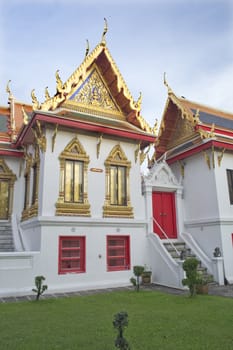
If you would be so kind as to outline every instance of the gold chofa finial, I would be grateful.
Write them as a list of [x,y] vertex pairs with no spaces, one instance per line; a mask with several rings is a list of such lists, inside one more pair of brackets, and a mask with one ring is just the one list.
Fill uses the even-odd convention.
[[45,96],[46,100],[50,99],[51,98],[48,90],[48,85],[45,89]]
[[86,41],[86,49],[85,56],[86,58],[89,53],[89,48],[90,50],[89,46],[89,42],[87,38]]
[[39,102],[35,95],[35,90],[34,88],[31,92],[32,103],[33,105],[33,110],[35,110],[39,109]]
[[59,70],[56,70],[56,74],[55,72],[56,78],[56,84],[57,92],[61,92],[61,91],[63,87],[63,83],[59,75]]
[[10,86],[9,86],[11,82],[11,80],[9,80],[6,87],[6,92],[9,94],[9,98],[12,97],[12,93],[10,89]]
[[105,36],[108,30],[108,24],[106,18],[104,18],[105,25],[104,28],[102,36],[101,44],[104,45],[106,44],[106,41]]
[[140,91],[138,99],[135,104],[135,107],[139,110],[141,110],[142,98],[142,94]]
[[172,90],[167,82],[166,77],[166,72],[164,72],[164,84],[167,88],[168,90],[168,94],[172,93]]

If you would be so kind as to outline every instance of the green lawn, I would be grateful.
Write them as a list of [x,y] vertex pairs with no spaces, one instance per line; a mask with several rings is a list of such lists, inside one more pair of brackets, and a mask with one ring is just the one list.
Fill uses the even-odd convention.
[[233,299],[219,297],[198,295],[194,298],[164,294],[154,291],[141,291],[137,293],[133,291],[125,291],[102,294],[56,299],[47,299],[38,301],[0,304],[0,349],[19,350],[52,350],[56,349],[71,350],[115,350],[114,343],[116,333],[112,324],[114,315],[121,311],[127,311],[129,316],[129,325],[125,332],[125,337],[131,345],[131,350],[137,350],[196,349],[201,350],[212,349],[219,350],[233,350]]

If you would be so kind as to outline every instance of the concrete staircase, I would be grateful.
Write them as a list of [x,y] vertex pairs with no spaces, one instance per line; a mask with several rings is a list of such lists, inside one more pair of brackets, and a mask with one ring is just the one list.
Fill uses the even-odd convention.
[[[190,257],[196,258],[199,260],[199,264],[197,269],[200,274],[205,278],[211,281],[212,279],[213,281],[213,276],[209,274],[206,267],[202,266],[202,265],[201,261],[197,258],[195,254],[192,253],[191,249],[188,248],[184,242],[171,242],[173,243],[173,247],[170,242],[164,242],[163,244],[166,249],[174,260],[184,260],[187,258],[192,258]],[[176,251],[174,248],[175,245]]]
[[10,252],[15,251],[13,239],[12,229],[11,224],[10,222],[0,221],[0,252]]

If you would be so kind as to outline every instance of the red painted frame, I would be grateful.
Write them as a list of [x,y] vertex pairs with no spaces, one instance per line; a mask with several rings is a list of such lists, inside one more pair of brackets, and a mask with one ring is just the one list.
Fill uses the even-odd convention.
[[[106,251],[107,263],[107,271],[115,271],[130,270],[130,236],[128,235],[107,235]],[[125,248],[125,255],[121,256],[113,255],[114,256],[109,256],[109,248],[110,250],[109,241],[111,239],[122,239],[124,240]],[[118,259],[124,258],[125,259],[125,263],[124,265],[114,266],[110,266],[109,261],[110,263],[110,259]],[[118,249],[124,246],[111,246],[111,249],[115,249],[114,248]]]
[[[78,273],[82,273],[86,272],[86,237],[84,236],[59,236],[59,244],[58,265],[58,273],[61,274]],[[80,251],[80,257],[78,257],[80,261],[80,268],[68,268],[66,269],[62,268],[62,261],[66,260],[68,261],[77,260],[77,257],[62,257],[62,252],[65,251],[72,251],[70,250],[75,250]],[[69,241],[69,240],[76,241],[80,241],[80,248],[71,247],[69,248],[63,248],[62,246],[62,242],[66,240]]]

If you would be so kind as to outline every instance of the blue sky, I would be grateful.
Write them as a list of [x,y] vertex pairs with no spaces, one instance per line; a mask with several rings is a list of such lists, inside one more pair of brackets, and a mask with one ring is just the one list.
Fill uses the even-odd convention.
[[110,0],[0,0],[0,41],[1,45],[0,66],[0,105],[7,104],[6,83],[11,79],[11,91],[19,101],[31,102],[30,91],[35,88],[38,99],[42,102],[44,98],[44,90],[47,85],[51,94],[55,93],[55,71],[59,68],[61,77],[64,82],[81,63],[84,57],[87,38],[92,50],[100,41],[104,25],[104,16],[108,21],[107,45],[134,98],[137,99],[141,90],[143,96],[142,115],[152,126],[156,118],[160,119],[166,102],[167,92],[163,82],[163,73],[166,72],[168,83],[176,93],[194,101],[200,102],[214,107],[233,112],[233,2],[228,0]]

